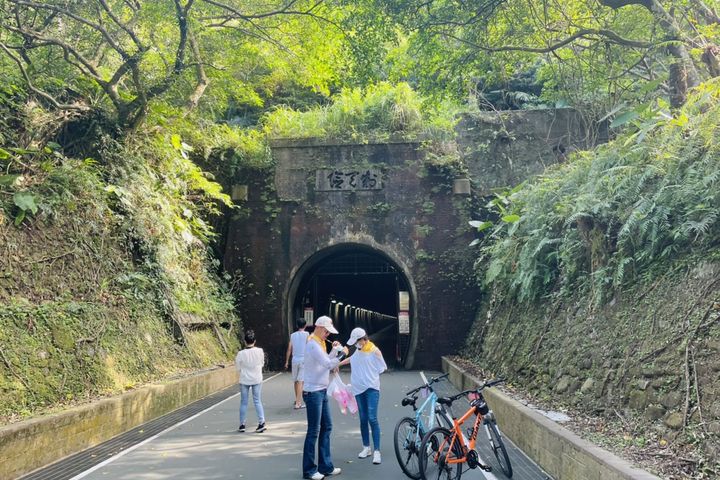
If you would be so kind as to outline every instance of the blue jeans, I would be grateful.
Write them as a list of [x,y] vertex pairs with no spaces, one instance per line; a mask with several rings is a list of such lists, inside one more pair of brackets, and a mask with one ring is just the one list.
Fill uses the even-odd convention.
[[264,423],[265,421],[264,412],[261,400],[261,390],[262,384],[249,385],[240,384],[241,399],[239,413],[240,424],[245,426],[245,421],[247,417],[247,412],[249,396],[249,390],[252,390],[253,401],[258,419],[258,423]]
[[377,416],[378,406],[380,395],[379,390],[369,388],[360,394],[355,396],[358,406],[358,411],[360,423],[360,428],[363,446],[370,447],[369,430],[369,426],[372,430],[372,437],[374,450],[380,450],[380,428]]
[[[318,471],[324,475],[330,473],[334,470],[330,452],[330,435],[332,427],[329,404],[325,389],[319,391],[309,392],[303,391],[303,400],[306,405],[307,419],[308,424],[303,451],[303,477],[308,478]],[[316,443],[318,443],[318,465],[315,464],[315,451]]]

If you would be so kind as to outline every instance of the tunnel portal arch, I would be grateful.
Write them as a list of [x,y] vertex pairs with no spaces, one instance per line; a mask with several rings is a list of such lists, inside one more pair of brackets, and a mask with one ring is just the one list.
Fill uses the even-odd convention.
[[[373,341],[381,348],[389,366],[410,368],[413,364],[417,332],[416,289],[407,268],[381,248],[354,242],[347,242],[326,247],[309,256],[299,267],[293,268],[286,296],[285,306],[288,331],[293,332],[296,318],[310,315],[314,319],[322,315],[330,315],[336,323],[341,341],[346,341],[352,328],[359,326],[365,328]],[[408,292],[409,334],[400,334],[398,315],[400,308],[399,292]]]

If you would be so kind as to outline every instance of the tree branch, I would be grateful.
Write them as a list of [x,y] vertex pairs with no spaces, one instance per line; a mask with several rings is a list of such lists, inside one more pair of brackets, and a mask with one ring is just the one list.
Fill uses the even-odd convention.
[[16,5],[26,6],[32,8],[52,11],[69,17],[97,31],[105,38],[109,45],[121,55],[125,60],[129,55],[127,52],[119,46],[119,45],[111,35],[107,31],[104,27],[70,11],[64,8],[49,4],[41,4],[33,2],[21,0],[7,0]]
[[0,42],[0,48],[17,64],[28,87],[32,92],[48,101],[56,108],[62,110],[67,110],[86,111],[90,109],[87,105],[77,104],[69,104],[61,103],[51,95],[35,87],[32,82],[21,60],[14,55],[4,43]]
[[691,2],[701,14],[709,24],[710,23],[720,24],[720,16],[705,3],[701,0],[691,0]]
[[137,47],[139,51],[144,51],[147,49],[142,43],[136,35],[134,31],[127,26],[118,19],[105,0],[98,0],[101,5],[113,22],[129,35]]
[[[72,46],[58,39],[44,36],[37,32],[23,29],[9,25],[4,25],[4,27],[11,31],[20,35],[27,40],[30,39],[41,42],[40,44],[26,42],[26,48],[31,49],[49,45],[54,45],[60,47],[64,52],[66,61],[78,69],[84,74],[99,82],[102,82],[102,78],[95,68],[94,65]],[[74,57],[79,63],[70,60],[69,56]]]
[[190,47],[196,62],[196,67],[197,84],[188,101],[188,112],[196,108],[209,83],[204,66],[202,62],[199,46],[192,31],[188,31],[188,36]]
[[257,20],[279,15],[307,15],[325,1],[323,0],[317,0],[316,3],[307,9],[303,10],[292,10],[291,8],[298,0],[291,0],[284,6],[276,10],[261,13],[245,14],[234,7],[216,0],[202,0],[204,2],[231,13],[234,18],[242,20]]
[[487,47],[458,37],[448,33],[442,33],[444,36],[463,43],[476,49],[488,52],[499,52],[516,51],[541,54],[553,52],[570,44],[576,40],[581,38],[585,38],[590,35],[594,35],[603,37],[613,43],[634,48],[642,48],[646,49],[654,47],[654,43],[643,42],[624,38],[612,31],[601,29],[583,29],[578,31],[566,38],[546,47],[538,48],[518,46]]
[[630,5],[639,5],[644,7],[650,11],[652,7],[652,0],[599,0],[600,4],[608,7],[614,9],[618,9]]
[[172,70],[168,73],[166,77],[152,87],[145,89],[139,84],[140,76],[134,76],[134,81],[140,90],[136,98],[131,101],[121,113],[121,122],[129,125],[132,127],[136,126],[143,117],[149,100],[167,91],[185,69],[185,58],[188,39],[188,14],[194,0],[189,0],[185,6],[182,5],[181,0],[174,0],[174,2],[180,37],[176,51],[175,60]]

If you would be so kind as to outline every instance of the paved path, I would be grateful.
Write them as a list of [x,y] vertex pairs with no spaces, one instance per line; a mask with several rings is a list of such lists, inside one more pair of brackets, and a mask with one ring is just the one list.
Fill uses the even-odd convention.
[[[260,435],[253,432],[256,420],[252,403],[249,408],[248,433],[237,433],[238,419],[239,395],[235,395],[199,414],[129,449],[74,478],[146,480],[173,479],[195,480],[218,479],[251,479],[255,480],[300,479],[302,448],[306,426],[305,410],[292,410],[291,378],[288,372],[267,378],[263,388],[263,398],[268,430]],[[344,469],[338,480],[357,480],[406,479],[395,459],[392,436],[395,423],[402,417],[412,413],[411,409],[400,405],[403,393],[421,383],[419,372],[400,371],[383,374],[379,413],[382,432],[382,444],[383,464],[373,465],[370,458],[359,460],[356,453],[362,448],[357,417],[341,415],[335,403],[331,405],[333,417],[332,454],[335,465]],[[541,480],[549,478],[514,447],[510,446],[511,459],[515,472],[513,479]],[[483,480],[483,475],[490,480],[505,478],[497,467],[492,474],[474,470],[463,473],[463,478]],[[455,391],[449,383],[442,382],[437,390],[440,395]],[[349,373],[343,372],[344,380],[348,382]]]

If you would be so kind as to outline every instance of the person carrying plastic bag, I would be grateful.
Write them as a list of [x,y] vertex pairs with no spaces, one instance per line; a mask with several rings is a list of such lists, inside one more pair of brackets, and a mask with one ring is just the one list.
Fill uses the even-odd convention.
[[348,410],[352,414],[358,413],[358,407],[357,402],[353,394],[351,385],[345,384],[337,373],[334,373],[327,390],[327,395],[335,399],[339,407],[342,414],[347,414]]
[[332,422],[327,391],[330,379],[330,372],[339,366],[340,359],[337,354],[347,353],[347,348],[343,348],[338,342],[333,342],[332,352],[328,352],[325,342],[329,335],[338,333],[334,326],[330,317],[322,316],[316,320],[313,333],[309,336],[305,347],[304,358],[304,369],[303,400],[306,406],[307,421],[308,425],[303,448],[303,458],[302,462],[303,478],[313,480],[321,480],[327,476],[339,475],[342,469],[333,465],[330,450],[330,434],[332,430]]

